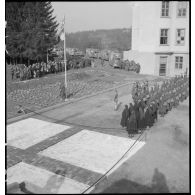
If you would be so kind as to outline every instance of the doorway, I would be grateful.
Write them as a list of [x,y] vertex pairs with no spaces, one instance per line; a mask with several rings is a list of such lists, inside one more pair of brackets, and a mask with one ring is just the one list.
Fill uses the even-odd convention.
[[167,62],[168,57],[166,56],[160,56],[160,61],[159,72],[159,76],[166,76]]

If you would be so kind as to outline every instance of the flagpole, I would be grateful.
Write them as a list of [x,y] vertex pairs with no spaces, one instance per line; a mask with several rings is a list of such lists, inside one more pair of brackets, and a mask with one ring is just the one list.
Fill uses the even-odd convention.
[[67,75],[66,68],[67,70],[66,65],[66,45],[65,32],[65,14],[64,16],[64,57],[65,71],[65,99],[67,99]]

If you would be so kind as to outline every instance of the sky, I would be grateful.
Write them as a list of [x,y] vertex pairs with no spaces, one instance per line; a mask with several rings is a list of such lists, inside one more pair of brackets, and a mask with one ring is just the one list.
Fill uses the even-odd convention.
[[66,25],[65,27],[67,33],[73,32],[89,30],[103,29],[126,28],[130,28],[131,26],[131,7],[130,2],[125,1],[123,2],[116,2],[112,1],[114,2],[52,2],[53,10],[54,8],[54,13],[53,13],[56,18],[57,22],[61,22],[65,13],[66,23],[65,21]]

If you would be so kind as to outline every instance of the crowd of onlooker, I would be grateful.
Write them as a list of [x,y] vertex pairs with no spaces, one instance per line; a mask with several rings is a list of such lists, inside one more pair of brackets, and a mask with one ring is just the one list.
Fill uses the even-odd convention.
[[[11,75],[13,81],[15,79],[26,80],[34,78],[38,78],[46,74],[51,73],[56,73],[61,72],[65,70],[64,62],[62,61],[48,61],[48,63],[43,62],[35,63],[31,64],[33,65],[28,65],[28,66],[24,64],[11,65]],[[91,66],[91,59],[83,58],[71,58],[67,59],[67,67],[66,65],[67,70],[72,69],[76,69],[80,68],[89,67]]]
[[26,80],[43,76],[44,75],[50,73],[55,73],[64,71],[64,66],[62,62],[48,61],[48,63],[43,62],[37,63],[33,63],[33,64],[28,66],[24,64],[11,65],[11,72],[12,80],[15,79]]

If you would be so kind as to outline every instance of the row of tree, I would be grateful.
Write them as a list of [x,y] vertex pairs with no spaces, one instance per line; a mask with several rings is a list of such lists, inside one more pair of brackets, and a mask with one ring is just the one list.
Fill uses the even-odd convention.
[[[78,48],[84,51],[88,48],[105,49],[117,50],[122,51],[131,49],[131,29],[110,29],[108,30],[101,30],[89,31],[85,31],[73,33],[67,33],[66,36],[66,46],[72,48]],[[62,47],[63,45],[63,40],[59,43]]]
[[19,60],[21,64],[24,61],[28,61],[28,63],[33,60],[34,61],[45,61],[47,56],[47,51],[53,47],[54,45],[58,43],[57,32],[58,23],[56,21],[55,17],[53,17],[53,11],[52,7],[51,2],[44,2],[39,1],[31,2],[23,2],[17,1],[19,2],[6,2],[6,20],[7,24],[6,27],[6,49],[8,53],[9,57]]

